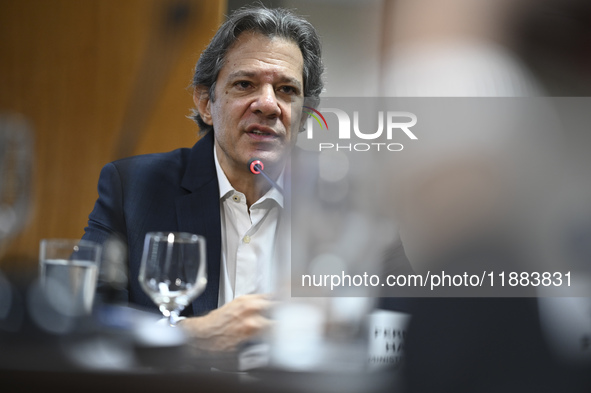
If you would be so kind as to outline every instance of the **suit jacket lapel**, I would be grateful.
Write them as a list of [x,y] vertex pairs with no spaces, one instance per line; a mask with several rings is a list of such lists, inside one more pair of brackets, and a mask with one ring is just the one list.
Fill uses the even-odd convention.
[[193,315],[200,315],[218,307],[218,302],[221,250],[221,235],[219,189],[213,155],[213,133],[209,132],[192,149],[181,185],[188,193],[176,199],[176,210],[179,230],[186,232],[202,235],[206,238],[206,246],[208,283],[205,290],[193,303]]

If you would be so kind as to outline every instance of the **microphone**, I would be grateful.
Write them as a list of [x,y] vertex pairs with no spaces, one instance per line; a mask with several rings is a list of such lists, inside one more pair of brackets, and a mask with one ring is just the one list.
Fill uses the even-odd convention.
[[260,174],[276,189],[283,195],[284,193],[283,189],[264,172],[264,165],[262,161],[260,159],[256,158],[252,158],[248,163],[249,170],[254,174],[256,175]]

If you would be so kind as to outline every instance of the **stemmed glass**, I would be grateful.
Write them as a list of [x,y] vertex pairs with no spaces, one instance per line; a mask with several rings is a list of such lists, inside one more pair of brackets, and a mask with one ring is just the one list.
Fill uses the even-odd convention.
[[175,326],[179,319],[180,312],[193,300],[203,292],[207,283],[206,270],[205,237],[183,232],[151,232],[146,234],[139,276],[139,281],[143,289],[158,306],[163,315],[167,317],[171,326]]

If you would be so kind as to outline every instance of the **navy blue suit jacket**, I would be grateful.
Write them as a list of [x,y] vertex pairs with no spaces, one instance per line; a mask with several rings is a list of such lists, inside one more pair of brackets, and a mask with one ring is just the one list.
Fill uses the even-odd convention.
[[200,315],[218,307],[221,242],[219,191],[213,152],[214,137],[211,131],[191,148],[181,148],[171,152],[143,155],[127,158],[107,164],[101,171],[98,186],[99,197],[91,214],[83,238],[103,243],[114,234],[121,236],[128,246],[128,299],[130,303],[145,307],[156,308],[154,304],[141,288],[138,278],[145,234],[152,231],[181,231],[202,235],[206,238],[208,283],[204,292],[193,303],[188,315]]

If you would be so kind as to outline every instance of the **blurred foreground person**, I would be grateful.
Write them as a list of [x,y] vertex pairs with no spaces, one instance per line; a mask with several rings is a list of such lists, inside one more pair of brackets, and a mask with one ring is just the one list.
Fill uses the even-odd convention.
[[[569,210],[589,218],[589,209],[582,201],[589,201],[587,160],[578,144],[590,141],[583,135],[564,134],[548,125],[539,129],[526,121],[516,105],[513,111],[497,113],[483,100],[477,111],[465,110],[472,127],[442,128],[440,135],[422,139],[422,154],[407,157],[394,178],[395,214],[404,248],[414,270],[420,273],[441,269],[462,271],[474,267],[499,271],[528,271],[561,264],[557,260],[572,260],[568,252],[549,253],[553,239],[561,240],[570,229],[561,213]],[[591,8],[584,1],[504,1],[445,0],[440,2],[402,0],[389,3],[392,29],[385,58],[383,95],[402,97],[532,97],[548,95],[589,95],[591,84],[588,51],[583,50],[591,40],[590,24]],[[555,324],[566,325],[574,323],[575,314],[563,321],[564,313],[550,315],[538,289],[525,286],[517,298],[413,298],[407,311],[412,315],[406,345],[405,386],[408,392],[518,392],[543,391],[586,392],[591,390],[591,351],[585,349],[584,334],[577,351],[587,351],[586,359],[575,361],[559,356],[548,332]],[[566,307],[567,299],[555,298],[557,307]],[[579,184],[566,182],[574,173],[578,176]],[[458,118],[458,125],[467,120]]]

